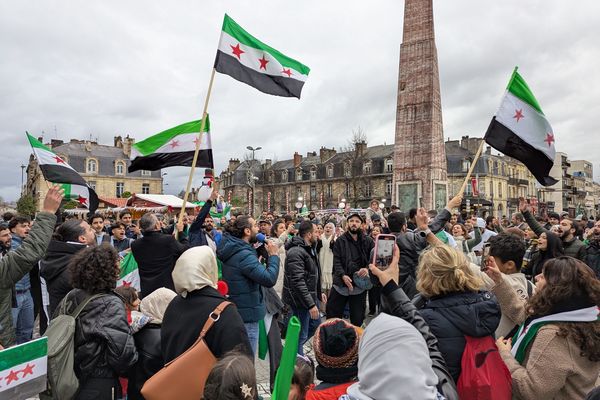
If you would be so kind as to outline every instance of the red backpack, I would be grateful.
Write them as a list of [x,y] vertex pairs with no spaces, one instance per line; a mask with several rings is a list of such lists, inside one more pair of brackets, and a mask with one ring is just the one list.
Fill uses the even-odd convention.
[[457,383],[457,388],[460,400],[511,400],[512,394],[512,379],[509,371],[502,359],[493,338],[489,336],[478,338],[465,335],[466,343],[463,355],[461,361],[461,373]]

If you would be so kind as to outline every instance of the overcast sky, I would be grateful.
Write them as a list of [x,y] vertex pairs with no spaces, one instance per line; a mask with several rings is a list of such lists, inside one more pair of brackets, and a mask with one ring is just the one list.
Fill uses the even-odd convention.
[[[200,117],[225,11],[255,37],[312,68],[300,100],[266,95],[227,76],[217,74],[209,107],[217,174],[226,166],[229,157],[243,157],[247,145],[263,147],[256,157],[281,160],[325,146],[343,146],[360,125],[372,145],[394,142],[399,49],[402,37],[403,2],[399,0],[372,1],[306,0],[299,2],[271,1],[120,1],[76,2],[7,0],[0,2],[0,137],[2,141],[0,196],[11,200],[19,197],[20,165],[27,162],[30,151],[24,131],[47,139],[98,138],[100,143],[111,144],[115,135],[130,135],[140,140],[162,130]],[[437,47],[440,73],[445,137],[482,136],[502,97],[505,86],[515,65],[529,84],[554,128],[557,150],[566,152],[571,158],[592,160],[597,178],[600,174],[599,138],[596,118],[600,115],[600,2],[591,0],[572,2],[556,0],[502,1],[448,0],[434,2]],[[188,168],[168,168],[166,191],[177,194],[185,184]]]

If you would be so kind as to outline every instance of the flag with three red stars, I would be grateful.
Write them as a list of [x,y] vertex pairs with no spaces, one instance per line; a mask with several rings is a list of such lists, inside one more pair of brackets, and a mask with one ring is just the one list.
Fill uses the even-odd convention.
[[222,31],[214,66],[216,71],[230,76],[237,80],[245,83],[265,93],[278,96],[299,98],[304,84],[308,77],[310,68],[265,44],[251,35],[226,14],[223,23]]
[[96,193],[87,183],[83,177],[64,160],[41,142],[26,132],[30,144],[39,166],[46,181],[62,185],[65,192],[65,198],[73,200],[77,202],[79,207],[85,207],[93,214],[98,207],[99,201]]
[[46,390],[47,376],[47,337],[43,337],[38,339],[0,351],[0,400],[8,400],[32,398]]
[[555,139],[553,131],[537,100],[524,80],[515,68],[504,97],[498,111],[492,120],[485,135],[485,141],[499,151],[522,162],[531,172],[541,185],[546,186],[554,185],[558,181],[549,175],[555,159]]

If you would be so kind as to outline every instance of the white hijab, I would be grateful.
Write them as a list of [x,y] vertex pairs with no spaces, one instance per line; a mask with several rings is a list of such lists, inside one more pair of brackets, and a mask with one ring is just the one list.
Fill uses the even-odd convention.
[[427,346],[421,334],[412,325],[400,318],[383,313],[372,320],[364,332],[359,345],[358,382],[347,388],[347,394],[358,400],[435,400],[437,396],[437,387],[438,379],[433,370]]
[[218,280],[218,268],[215,254],[211,248],[207,246],[197,246],[189,249],[180,256],[175,265],[172,275],[175,291],[185,297],[189,292],[210,286],[216,289]]
[[150,323],[161,324],[165,312],[169,304],[177,294],[168,288],[164,287],[157,289],[147,296],[142,299],[140,303],[140,312],[152,318]]

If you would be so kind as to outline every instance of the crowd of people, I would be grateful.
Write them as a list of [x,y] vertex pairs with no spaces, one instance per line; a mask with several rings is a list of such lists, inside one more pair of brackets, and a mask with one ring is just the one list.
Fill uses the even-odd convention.
[[[63,193],[53,186],[33,221],[30,216],[6,215],[0,229],[0,343],[4,348],[27,342],[47,331],[59,315],[76,314],[73,369],[80,384],[75,399],[142,399],[150,395],[148,385],[167,365],[174,365],[201,340],[213,356],[195,398],[208,400],[259,399],[255,360],[269,350],[270,381],[266,385],[273,388],[290,319],[295,316],[301,325],[289,400],[487,399],[599,399],[600,351],[600,220],[576,219],[554,213],[537,217],[523,198],[511,219],[472,214],[460,209],[463,197],[456,196],[441,210],[381,208],[375,199],[364,212],[310,213],[302,216],[265,211],[256,216],[241,214],[213,220],[209,211],[218,195],[216,189],[197,215],[187,215],[180,221],[150,212],[135,220],[127,210],[112,218],[96,213],[87,219],[56,220]],[[118,287],[121,260],[132,255],[138,266],[140,290],[127,285]],[[375,265],[378,241],[389,234],[395,238],[393,256],[387,265]],[[491,383],[475,382],[480,369],[492,374]],[[482,387],[493,392],[487,395],[475,394]],[[477,346],[487,346],[485,352],[476,353]]]

